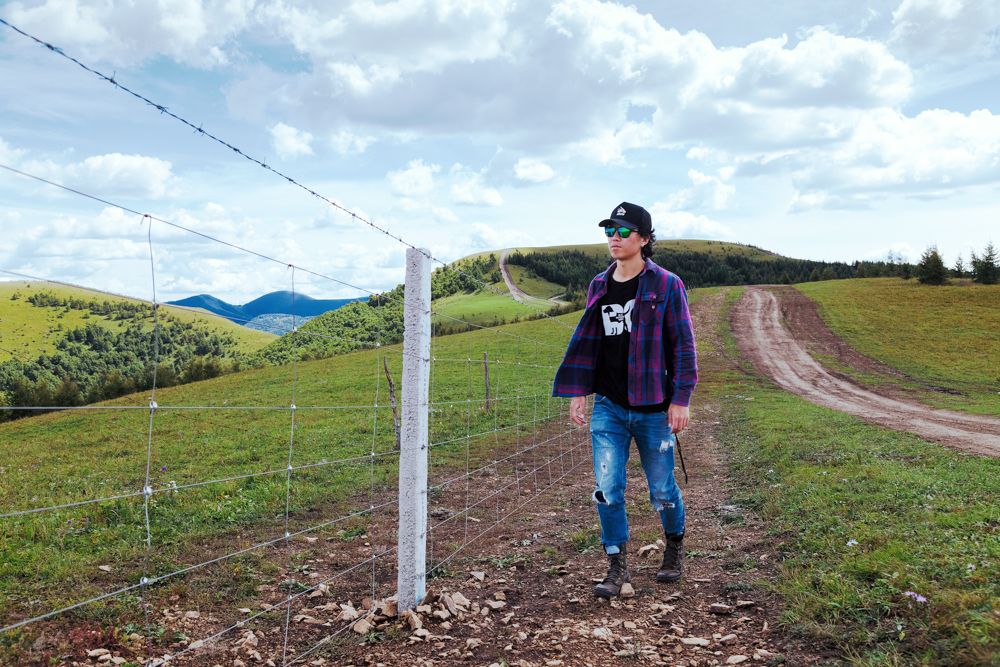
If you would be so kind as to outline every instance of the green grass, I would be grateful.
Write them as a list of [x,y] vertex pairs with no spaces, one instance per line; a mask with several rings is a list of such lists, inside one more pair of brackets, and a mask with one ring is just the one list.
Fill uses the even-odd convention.
[[[355,510],[360,497],[368,504],[371,489],[391,491],[397,472],[395,455],[379,456],[370,464],[369,451],[392,452],[395,440],[382,364],[384,354],[398,390],[401,361],[399,345],[329,359],[248,371],[156,392],[159,408],[153,419],[150,486],[158,491],[149,502],[153,549],[147,553],[142,488],[144,483],[149,426],[148,395],[134,394],[99,406],[140,406],[134,410],[86,410],[49,414],[0,425],[4,456],[0,464],[0,513],[133,494],[128,497],[72,508],[0,519],[0,623],[41,612],[135,583],[144,571],[159,575],[282,535],[293,387],[296,407],[292,466],[320,464],[292,473],[290,530],[294,532]],[[572,330],[542,320],[433,339],[431,386],[431,477],[491,459],[528,441],[539,424],[558,413],[564,402],[550,397],[551,379]],[[105,622],[141,622],[137,597],[125,595],[72,612],[67,618]],[[164,596],[177,584],[211,595],[219,578],[234,582],[234,599],[247,594],[228,561],[206,571],[165,581],[156,588]],[[366,528],[362,516],[310,533],[347,541]],[[484,410],[485,383],[481,359],[484,351],[489,353],[493,410]],[[172,487],[243,475],[256,476],[170,491]],[[560,318],[572,328],[579,313]],[[209,409],[205,407],[248,406],[258,409]],[[335,464],[322,463],[355,457],[360,460]],[[495,508],[482,507],[484,521]],[[487,432],[489,437],[466,437]]]
[[[1000,285],[957,284],[946,286],[930,286],[895,278],[874,278],[797,284],[796,288],[818,304],[821,315],[832,331],[859,352],[905,373],[915,381],[903,385],[915,390],[916,397],[930,405],[985,414],[1000,414],[1000,302]],[[889,380],[868,375],[857,375],[860,381],[881,384]]]
[[528,268],[517,265],[508,264],[508,270],[513,281],[520,289],[531,296],[541,299],[546,299],[563,294],[565,291],[565,287],[548,281],[538,276]]
[[[702,390],[723,402],[723,443],[730,461],[734,501],[762,516],[781,557],[778,577],[768,584],[784,598],[783,632],[803,637],[815,645],[837,650],[851,665],[994,665],[1000,646],[1000,461],[962,454],[907,434],[872,426],[844,414],[810,404],[736,368],[710,369]],[[724,350],[731,360],[736,348],[724,317],[720,324]],[[737,289],[726,294],[727,306],[735,300]],[[923,596],[928,602],[916,602],[906,591]]]
[[[510,297],[505,284],[501,282],[493,286],[506,293],[504,294],[483,291],[472,293],[461,293],[438,299],[433,302],[433,309],[436,313],[486,326],[502,321],[512,321],[518,318],[525,318],[543,311],[552,305],[541,302],[539,307],[519,303]],[[446,325],[452,322],[446,318],[434,317],[435,322],[439,321]]]
[[[59,297],[113,302],[130,301],[139,304],[138,300],[114,296],[102,292],[41,282],[16,281],[12,282],[0,282],[0,362],[13,358],[24,360],[34,359],[40,354],[55,353],[55,343],[68,331],[94,322],[117,332],[123,330],[125,324],[90,314],[86,311],[48,307],[35,307],[27,302],[27,297],[38,292],[50,292]],[[253,352],[277,338],[272,334],[249,329],[212,314],[163,305],[163,310],[182,322],[195,322],[214,332],[231,334],[236,341],[238,351]],[[19,295],[16,300],[11,299],[14,294]]]

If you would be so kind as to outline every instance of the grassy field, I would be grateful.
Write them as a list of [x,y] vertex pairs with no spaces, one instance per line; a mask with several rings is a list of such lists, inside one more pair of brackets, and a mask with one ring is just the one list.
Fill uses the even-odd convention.
[[546,299],[563,294],[566,288],[548,281],[540,277],[528,268],[517,265],[509,264],[508,268],[511,278],[520,289],[531,296],[541,299]]
[[[140,301],[109,295],[102,292],[41,282],[14,281],[0,283],[0,362],[13,358],[25,360],[55,352],[55,343],[68,331],[94,322],[116,331],[122,330],[125,324],[94,315],[85,310],[64,309],[56,307],[35,307],[25,300],[34,293],[49,292],[61,298],[77,298],[89,301]],[[239,351],[252,352],[264,346],[277,337],[271,334],[249,329],[212,314],[163,305],[163,310],[182,322],[196,322],[214,332],[231,334],[236,341]]]
[[[795,287],[818,304],[823,318],[830,328],[856,350],[905,373],[917,381],[911,385],[920,399],[930,405],[979,413],[1000,415],[1000,308],[1000,285],[957,284],[948,286],[931,286],[895,278],[872,278],[799,284]],[[865,376],[859,380],[878,383],[887,380]],[[926,384],[946,391],[926,390]]]
[[[0,465],[0,514],[106,498],[110,500],[46,512],[0,518],[0,625],[132,584],[145,572],[160,575],[283,535],[292,402],[296,404],[289,530],[294,532],[350,511],[361,495],[367,508],[370,488],[391,489],[396,473],[395,439],[382,364],[384,356],[398,390],[401,361],[399,345],[322,360],[254,370],[158,391],[150,441],[148,395],[132,395],[98,406],[105,408],[50,414],[0,425],[4,457]],[[558,414],[564,402],[549,397],[552,376],[578,314],[564,316],[567,327],[539,321],[437,338],[432,343],[431,480],[458,465],[500,457],[505,448],[527,440],[539,423]],[[136,596],[123,595],[73,611],[68,618],[120,623],[138,621]],[[220,583],[239,578],[246,559],[226,560],[204,594],[218,596]],[[151,442],[150,513],[152,551],[145,550],[144,495],[147,442]],[[322,537],[356,524],[355,536],[364,532],[365,516],[310,533]],[[489,353],[493,409],[484,410],[485,382],[481,355]],[[3,638],[15,644],[30,640],[31,630]],[[185,577],[164,584],[163,595],[186,583]],[[236,608],[238,597],[223,597],[227,608]]]
[[[552,305],[540,302],[541,307],[521,304],[509,296],[505,283],[501,282],[492,286],[506,294],[482,291],[473,293],[461,293],[438,299],[433,302],[433,310],[443,315],[464,320],[474,324],[489,326],[501,321],[512,321],[517,318],[524,318],[544,311]],[[434,317],[434,322],[441,321],[444,325],[452,322],[446,318]]]
[[[782,594],[786,604],[783,632],[803,636],[818,646],[835,648],[850,664],[868,666],[925,665],[948,666],[996,664],[1000,646],[1000,461],[965,455],[910,435],[872,426],[846,415],[811,404],[733,368],[708,381],[704,388],[724,402],[723,441],[730,459],[733,500],[762,516],[782,559],[778,580],[760,583]],[[725,317],[721,322],[728,355],[735,360],[735,345]],[[729,289],[728,302],[731,306],[741,290]]]

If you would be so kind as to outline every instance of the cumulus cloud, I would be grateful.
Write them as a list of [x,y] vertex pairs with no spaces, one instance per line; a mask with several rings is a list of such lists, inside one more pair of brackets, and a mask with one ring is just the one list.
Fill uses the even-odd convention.
[[495,207],[503,204],[503,197],[497,189],[486,184],[481,173],[472,171],[460,165],[455,165],[450,172],[454,180],[451,190],[451,196],[453,201],[458,204],[474,206],[482,206]]
[[279,122],[270,128],[273,148],[281,159],[285,160],[297,157],[313,155],[311,144],[313,137],[311,133],[300,130],[281,122]]
[[848,140],[833,150],[810,154],[793,174],[793,181],[799,191],[790,206],[792,212],[816,208],[839,208],[863,206],[890,192],[927,196],[950,194],[963,187],[1000,180],[1000,117],[984,109],[967,114],[937,109],[925,111],[912,118],[894,110],[882,109],[865,114]]
[[75,0],[47,0],[43,2],[12,2],[5,9],[6,18],[29,32],[40,32],[49,40],[89,60],[119,63],[139,63],[162,54],[179,62],[201,67],[213,67],[230,63],[230,40],[249,24],[254,0],[176,0],[172,2],[134,2],[126,0],[86,3]]
[[706,216],[685,211],[673,210],[668,203],[659,202],[652,205],[649,210],[654,223],[654,228],[658,239],[679,238],[704,239],[711,238],[733,238],[734,232],[727,226]]
[[892,29],[889,42],[891,46],[912,60],[920,62],[930,62],[937,59],[968,55],[986,56],[1000,52],[1000,5],[994,0],[903,0],[892,14]]
[[726,208],[736,190],[735,186],[729,182],[735,171],[733,167],[723,167],[714,175],[704,173],[696,169],[689,169],[688,176],[693,185],[671,194],[664,203],[670,210],[695,209],[702,209],[721,210]]
[[515,177],[519,180],[534,183],[543,183],[552,180],[555,176],[555,171],[547,164],[539,160],[530,158],[519,158],[514,167]]
[[406,169],[389,172],[387,176],[391,189],[397,194],[409,197],[419,196],[428,194],[434,188],[434,175],[440,171],[440,166],[436,164],[425,164],[422,159],[416,159],[409,162]]
[[359,135],[347,130],[340,130],[330,136],[330,144],[334,151],[342,155],[360,154],[366,151],[369,146],[375,142],[375,137]]
[[160,198],[166,195],[174,179],[171,162],[142,155],[125,155],[118,152],[88,157],[78,163],[60,164],[51,160],[26,160],[22,164],[26,171],[65,185],[108,197],[117,196],[149,198]]

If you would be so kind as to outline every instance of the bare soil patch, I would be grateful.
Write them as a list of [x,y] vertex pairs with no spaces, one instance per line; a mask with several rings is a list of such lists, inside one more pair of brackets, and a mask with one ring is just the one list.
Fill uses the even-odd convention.
[[748,287],[731,313],[731,325],[741,351],[751,359],[756,368],[783,388],[817,404],[852,414],[867,421],[898,430],[911,432],[928,439],[975,454],[1000,456],[1000,419],[932,408],[901,397],[895,391],[861,386],[840,374],[836,374],[823,367],[809,354],[809,348],[830,354],[860,370],[904,377],[899,373],[852,350],[823,325],[812,303],[802,295],[790,295],[788,288]]

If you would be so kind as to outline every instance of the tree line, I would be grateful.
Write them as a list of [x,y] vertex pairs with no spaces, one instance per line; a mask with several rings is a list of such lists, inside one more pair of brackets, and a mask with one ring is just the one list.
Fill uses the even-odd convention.
[[947,268],[936,246],[929,246],[922,255],[917,266],[918,281],[925,284],[938,285],[948,284],[950,278],[971,278],[974,282],[982,284],[997,284],[1000,279],[1000,263],[997,251],[990,241],[981,253],[971,252],[970,263],[966,265],[962,256],[958,256],[955,263],[951,268]]
[[[892,256],[884,261],[858,261],[851,263],[802,260],[770,255],[765,257],[742,254],[720,255],[702,252],[655,248],[652,261],[681,276],[687,288],[753,284],[784,284],[846,278],[893,276],[908,278],[912,276],[914,266]],[[508,263],[524,266],[546,280],[567,287],[565,300],[581,303],[585,298],[587,287],[594,276],[608,267],[609,259],[576,250],[565,250],[554,252],[510,253]]]

